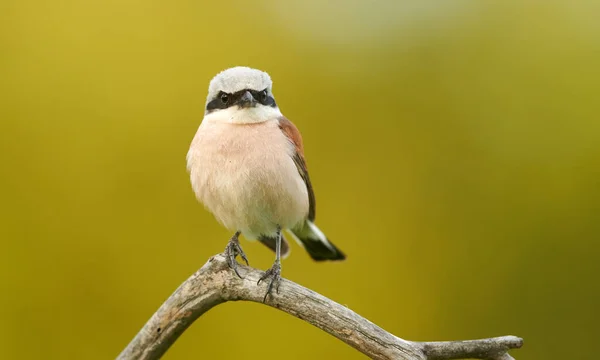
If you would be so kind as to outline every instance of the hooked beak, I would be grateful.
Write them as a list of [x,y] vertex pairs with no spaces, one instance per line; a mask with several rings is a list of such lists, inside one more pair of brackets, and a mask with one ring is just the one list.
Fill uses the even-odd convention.
[[254,98],[250,91],[245,91],[245,93],[238,99],[237,104],[238,106],[242,108],[255,106],[257,102]]

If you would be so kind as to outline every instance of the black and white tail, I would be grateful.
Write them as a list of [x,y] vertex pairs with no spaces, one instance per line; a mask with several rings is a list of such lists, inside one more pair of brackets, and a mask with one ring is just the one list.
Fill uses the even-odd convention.
[[347,257],[334,244],[329,241],[323,233],[314,223],[307,219],[303,225],[293,229],[291,229],[291,232],[300,245],[302,245],[314,261],[322,261],[329,260],[334,261],[339,260],[343,260]]

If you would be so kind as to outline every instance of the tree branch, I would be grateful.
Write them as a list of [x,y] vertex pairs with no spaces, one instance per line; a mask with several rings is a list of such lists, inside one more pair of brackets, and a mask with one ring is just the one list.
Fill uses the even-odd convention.
[[[436,360],[472,358],[494,360],[505,360],[514,359],[506,352],[510,349],[520,348],[523,342],[521,338],[510,336],[478,340],[439,342],[414,342],[401,339],[389,333],[347,308],[313,291],[283,278],[280,283],[280,291],[267,298],[266,304],[303,320],[319,328],[341,340],[373,359]],[[160,358],[186,329],[199,317],[216,305],[229,301],[241,300],[262,303],[267,285],[256,286],[263,271],[242,265],[238,268],[243,279],[238,278],[227,264],[225,258],[221,253],[210,258],[206,264],[184,282],[162,305],[119,356],[118,360],[140,359],[151,360]]]

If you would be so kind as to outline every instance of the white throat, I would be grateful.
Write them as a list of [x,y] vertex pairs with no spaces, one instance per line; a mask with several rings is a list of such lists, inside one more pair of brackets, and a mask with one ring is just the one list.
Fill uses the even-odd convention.
[[205,115],[204,119],[209,120],[238,124],[248,124],[264,122],[278,118],[282,115],[279,109],[259,104],[258,106],[247,108],[240,108],[237,106],[232,106],[226,109],[217,110]]

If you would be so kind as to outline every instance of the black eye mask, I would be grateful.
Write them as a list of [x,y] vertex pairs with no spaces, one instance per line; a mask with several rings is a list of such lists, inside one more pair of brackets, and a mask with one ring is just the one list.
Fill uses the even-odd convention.
[[246,92],[250,92],[257,104],[261,104],[265,106],[276,107],[276,104],[274,98],[268,94],[267,89],[261,91],[249,89],[244,89],[234,93],[219,92],[216,97],[207,104],[206,109],[209,113],[216,110],[229,108],[229,107],[238,105],[240,103],[240,99],[243,97]]

